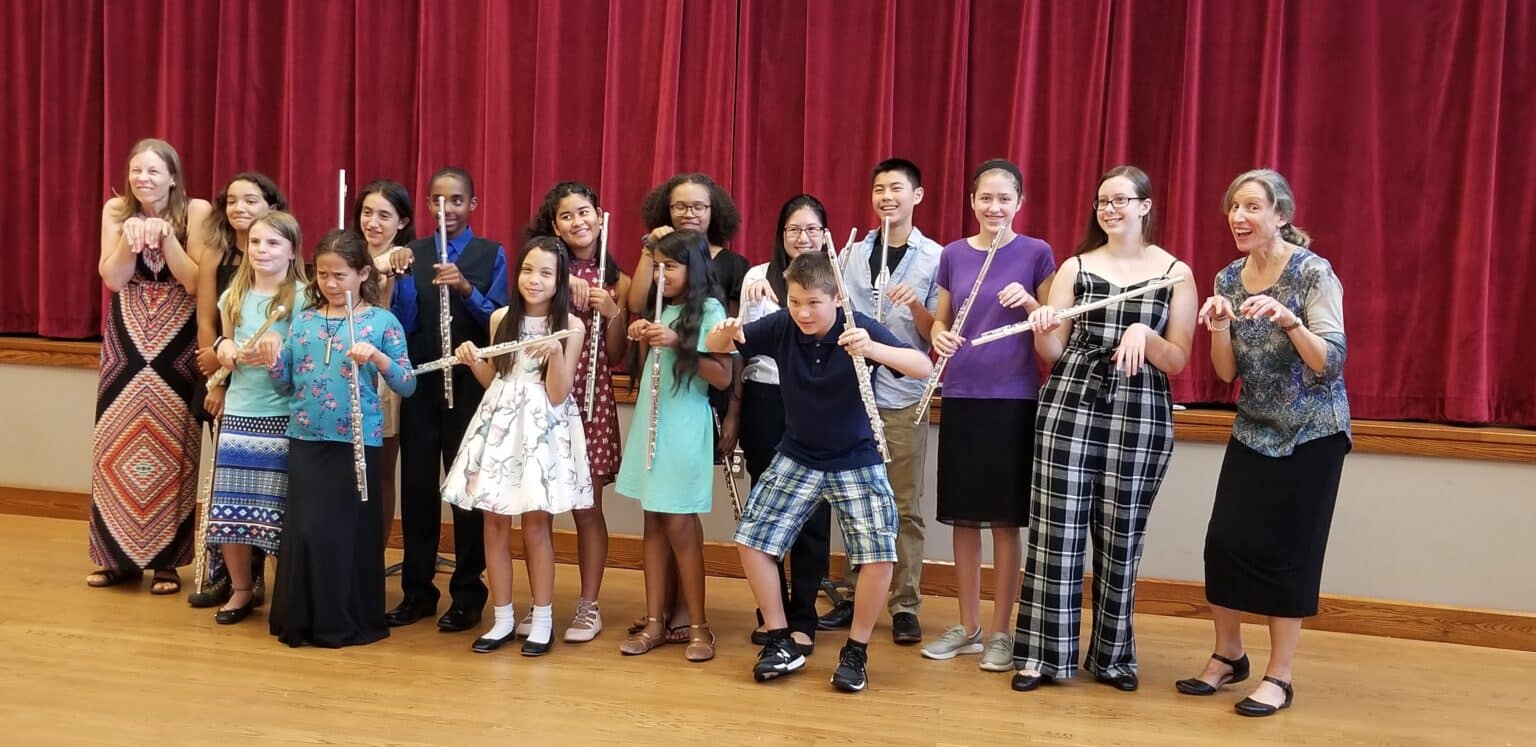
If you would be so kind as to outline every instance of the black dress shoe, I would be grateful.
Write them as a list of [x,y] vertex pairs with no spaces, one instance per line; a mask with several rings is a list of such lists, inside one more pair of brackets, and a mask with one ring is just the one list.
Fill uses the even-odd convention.
[[506,643],[515,640],[516,636],[515,631],[501,638],[480,637],[472,643],[472,651],[479,653],[490,653],[496,651]]
[[254,608],[252,601],[248,600],[246,604],[240,607],[231,609],[222,609],[216,612],[215,617],[216,623],[222,625],[230,625],[238,623],[249,617]]
[[1018,672],[1013,677],[1011,681],[1011,687],[1014,691],[1023,692],[1027,692],[1037,689],[1041,684],[1054,683],[1054,678],[1041,674],[1030,675],[1023,672]]
[[1238,714],[1251,717],[1265,717],[1270,716],[1283,709],[1289,708],[1292,703],[1294,693],[1291,684],[1266,675],[1263,680],[1279,686],[1285,694],[1284,702],[1278,706],[1263,703],[1250,697],[1246,697],[1234,705],[1235,709]]
[[1094,676],[1096,681],[1126,692],[1133,692],[1137,690],[1139,685],[1138,675],[1132,673],[1125,674],[1111,677],[1107,676]]
[[437,602],[426,603],[407,601],[402,601],[398,606],[386,613],[385,619],[387,624],[392,627],[400,627],[413,624],[434,614]]
[[472,611],[456,606],[451,608],[437,620],[437,625],[439,632],[462,632],[478,626],[481,620],[481,611]]
[[521,647],[521,655],[529,657],[534,657],[541,656],[548,653],[552,647],[553,638],[551,634],[551,640],[543,643],[536,643],[530,640],[525,639]]
[[205,583],[201,591],[192,591],[187,598],[188,604],[194,608],[204,608],[220,606],[227,602],[232,593],[232,585],[228,575],[221,571],[211,582]]
[[922,633],[918,618],[915,614],[908,612],[901,612],[894,615],[892,619],[892,638],[895,643],[903,645],[912,645],[922,641]]
[[817,628],[823,630],[833,630],[846,628],[850,626],[853,616],[853,601],[845,600],[835,604],[832,610],[817,619]]
[[1232,660],[1213,652],[1211,658],[1232,668],[1232,672],[1222,676],[1214,686],[1196,677],[1180,680],[1175,683],[1177,691],[1182,694],[1198,696],[1208,696],[1213,695],[1224,685],[1237,683],[1246,680],[1250,674],[1250,662],[1246,653],[1237,660]]

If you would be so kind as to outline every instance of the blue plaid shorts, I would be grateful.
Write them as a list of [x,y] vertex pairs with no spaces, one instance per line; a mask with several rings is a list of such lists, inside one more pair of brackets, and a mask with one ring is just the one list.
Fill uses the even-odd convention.
[[819,501],[825,498],[837,514],[847,553],[848,562],[853,565],[896,561],[897,514],[894,496],[883,464],[838,471],[821,471],[808,468],[778,453],[753,488],[734,537],[735,542],[777,558],[784,556]]

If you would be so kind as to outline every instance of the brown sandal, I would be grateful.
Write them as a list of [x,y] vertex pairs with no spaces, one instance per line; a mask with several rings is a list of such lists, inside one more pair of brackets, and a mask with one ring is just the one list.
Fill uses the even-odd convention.
[[643,655],[666,643],[666,636],[656,636],[644,629],[652,624],[664,626],[663,621],[657,618],[647,617],[645,626],[622,641],[619,648],[621,654],[628,656]]
[[714,647],[716,640],[716,636],[709,628],[709,623],[688,626],[689,641],[685,651],[685,658],[691,662],[704,662],[713,659],[715,655]]
[[158,571],[153,574],[150,590],[151,595],[165,595],[178,594],[181,590],[181,580],[179,574],[175,570],[169,571]]
[[113,568],[104,568],[93,572],[86,577],[86,584],[93,588],[104,588],[128,582],[137,583],[142,577],[142,571],[125,571]]

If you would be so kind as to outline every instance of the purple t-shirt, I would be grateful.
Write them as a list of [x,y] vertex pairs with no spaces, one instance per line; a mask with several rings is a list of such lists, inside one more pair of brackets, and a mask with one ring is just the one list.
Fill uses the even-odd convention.
[[[992,342],[978,348],[966,343],[951,358],[944,373],[942,394],[946,397],[996,399],[1037,399],[1040,387],[1032,334],[1024,333]],[[1010,309],[998,304],[997,295],[1010,283],[1019,281],[1032,296],[1036,294],[1041,282],[1055,271],[1055,262],[1049,244],[1036,238],[1020,235],[999,248],[960,334],[969,340],[988,330],[1029,319],[1024,307]],[[943,247],[936,278],[936,283],[950,293],[952,319],[956,315],[968,295],[986,256],[986,250],[973,248],[966,239],[960,239]]]

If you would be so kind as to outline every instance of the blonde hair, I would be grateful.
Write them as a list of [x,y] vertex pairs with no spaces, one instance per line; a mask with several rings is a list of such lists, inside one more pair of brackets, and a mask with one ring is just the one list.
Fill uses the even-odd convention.
[[[291,214],[274,210],[253,221],[251,226],[265,225],[271,228],[290,243],[294,256],[276,295],[268,302],[265,313],[270,314],[270,310],[277,305],[285,306],[289,319],[294,315],[298,284],[307,284],[308,280],[301,254],[302,241],[299,224]],[[231,322],[232,332],[241,325],[243,303],[255,280],[255,269],[247,252],[230,284],[221,311]]]
[[[147,138],[136,143],[129,153],[128,160],[130,164],[135,157],[145,152],[152,152],[163,160],[172,179],[166,206],[167,219],[179,241],[185,244],[187,236],[187,210],[188,200],[179,157],[174,147],[162,139]],[[122,195],[122,210],[118,218],[125,220],[145,212],[133,190],[130,175],[125,175],[124,189]]]

